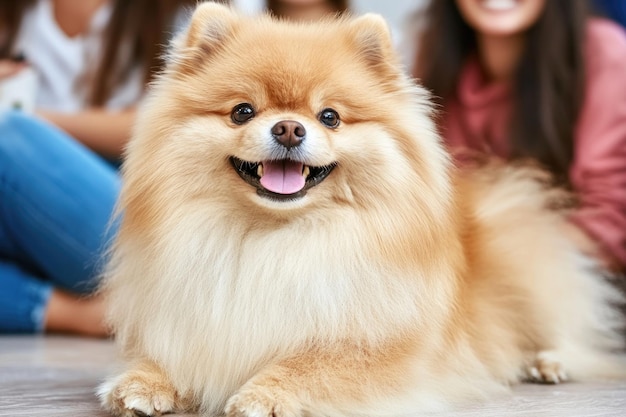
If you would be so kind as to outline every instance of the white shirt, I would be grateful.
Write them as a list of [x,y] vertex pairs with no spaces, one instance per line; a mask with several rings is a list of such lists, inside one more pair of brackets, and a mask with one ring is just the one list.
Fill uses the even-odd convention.
[[[111,5],[107,2],[95,12],[89,27],[84,33],[70,38],[58,25],[54,16],[52,0],[39,0],[24,16],[14,49],[15,53],[23,53],[27,61],[37,74],[38,84],[35,100],[36,108],[66,112],[72,112],[87,108],[92,79],[104,48],[104,33],[112,12]],[[136,67],[131,73],[127,80],[115,89],[105,106],[112,110],[121,109],[137,104],[142,95],[143,89],[142,70]]]

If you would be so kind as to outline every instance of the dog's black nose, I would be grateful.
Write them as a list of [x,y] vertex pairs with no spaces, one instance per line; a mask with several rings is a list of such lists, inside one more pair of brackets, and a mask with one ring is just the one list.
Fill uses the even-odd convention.
[[302,124],[296,121],[290,120],[284,120],[277,123],[272,127],[271,132],[272,135],[276,141],[288,149],[299,146],[305,138],[306,134],[306,130]]

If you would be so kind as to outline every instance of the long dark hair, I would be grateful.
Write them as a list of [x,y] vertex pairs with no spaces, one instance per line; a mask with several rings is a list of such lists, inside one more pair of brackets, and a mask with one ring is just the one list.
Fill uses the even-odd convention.
[[[330,0],[329,3],[338,14],[346,13],[349,9],[348,0]],[[266,0],[266,9],[279,16],[280,16],[280,10],[281,2],[278,0]]]
[[[587,13],[585,1],[576,0],[547,0],[542,16],[529,30],[524,54],[514,78],[513,93],[514,113],[509,133],[513,158],[532,158],[544,165],[554,173],[559,180],[567,182],[568,170],[573,158],[573,134],[583,99],[585,69],[583,50]],[[476,52],[476,39],[474,31],[463,19],[454,0],[435,0],[419,18],[424,18],[425,27],[419,38],[419,50],[414,68],[414,74],[443,104],[455,94],[461,70],[467,59]]]
[[[193,8],[198,0],[112,0],[113,11],[105,35],[103,54],[95,72],[89,101],[92,106],[101,106],[106,103],[115,88],[128,76],[130,71],[137,66],[143,69],[143,78],[146,83],[163,67],[162,57],[170,34],[169,30],[177,13],[185,8]],[[6,59],[11,57],[12,50],[24,13],[34,4],[36,0],[1,0],[0,5],[0,59]],[[121,43],[128,43],[130,49],[120,48]]]
[[17,36],[24,13],[28,9],[35,3],[35,0],[5,0],[0,2],[0,59],[11,59],[12,48]]

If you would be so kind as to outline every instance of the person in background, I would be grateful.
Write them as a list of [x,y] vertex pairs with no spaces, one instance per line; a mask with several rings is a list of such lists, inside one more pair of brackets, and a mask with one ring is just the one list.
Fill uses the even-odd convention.
[[191,7],[196,2],[168,0],[136,0],[131,2],[116,0],[7,0],[0,3],[0,59],[5,67],[11,65],[13,57],[21,57],[13,66],[20,67],[26,64],[36,72],[39,81],[36,102],[38,115],[54,124],[99,154],[112,159],[118,158],[129,135],[137,102],[143,93],[144,86],[162,64],[163,49],[174,28],[174,20],[181,15],[184,6]]
[[557,181],[571,189],[579,201],[571,215],[569,233],[583,251],[596,258],[610,270],[623,270],[626,260],[626,38],[620,27],[610,21],[588,16],[583,1],[557,0],[496,1],[482,0],[438,0],[432,2],[418,22],[423,29],[417,42],[419,47],[412,73],[430,91],[441,108],[440,129],[445,142],[454,153],[461,149],[509,160],[533,160],[550,170]]
[[88,297],[97,285],[96,278],[102,253],[115,231],[109,221],[119,190],[119,179],[116,169],[106,160],[117,160],[130,134],[136,108],[147,84],[162,65],[163,48],[175,29],[176,21],[196,4],[195,0],[8,0],[0,2],[0,83],[8,82],[27,68],[37,73],[38,84],[34,115],[11,111],[0,114],[0,333],[65,332],[102,337],[108,333],[103,321],[104,307],[99,297]]
[[277,16],[298,21],[314,20],[328,16],[337,16],[348,11],[348,0],[267,0],[267,10]]

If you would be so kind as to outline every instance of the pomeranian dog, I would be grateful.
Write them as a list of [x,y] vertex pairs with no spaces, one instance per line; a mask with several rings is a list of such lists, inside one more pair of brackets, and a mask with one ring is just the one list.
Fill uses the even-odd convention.
[[123,168],[124,186],[120,202],[121,227],[111,255],[103,292],[108,296],[110,320],[129,367],[98,388],[103,407],[118,416],[190,412],[231,417],[394,416],[446,408],[506,391],[509,385],[527,379],[555,383],[563,380],[614,377],[624,372],[618,353],[620,319],[612,304],[618,301],[617,293],[566,237],[566,214],[550,208],[564,195],[546,188],[537,170],[495,166],[459,173],[452,166],[436,132],[428,94],[406,76],[397,61],[384,19],[375,15],[305,24],[276,21],[269,16],[244,17],[221,5],[206,2],[197,8],[186,31],[175,39],[166,70],[155,83],[142,110]]

